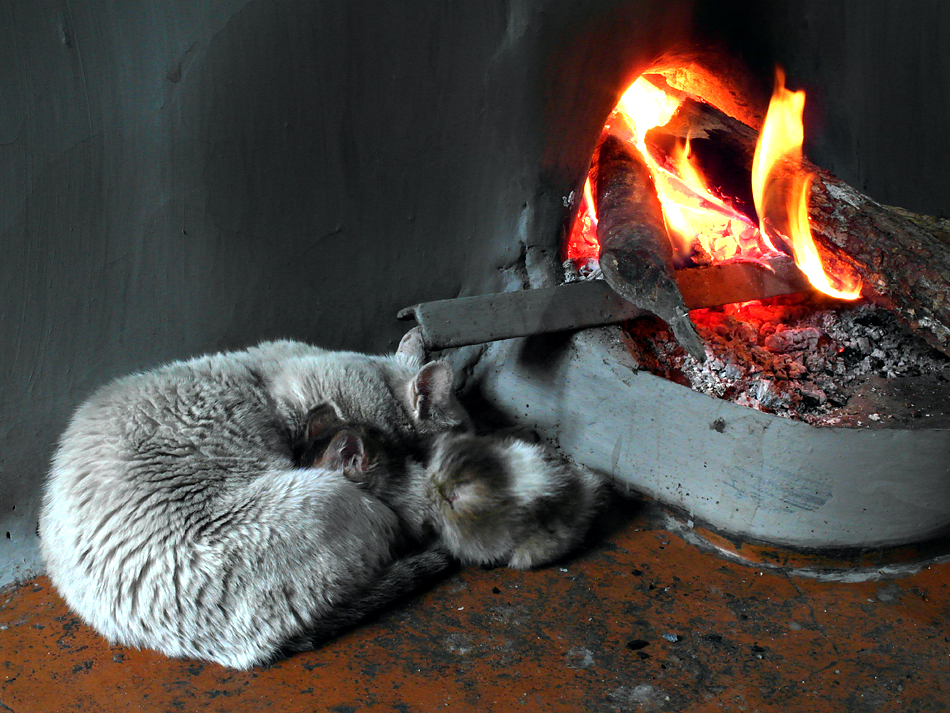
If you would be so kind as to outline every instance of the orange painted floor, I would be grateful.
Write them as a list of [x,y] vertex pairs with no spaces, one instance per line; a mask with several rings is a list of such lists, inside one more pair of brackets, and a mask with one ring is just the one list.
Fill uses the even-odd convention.
[[828,582],[745,566],[704,552],[664,527],[667,521],[657,511],[641,508],[580,556],[562,565],[535,572],[463,569],[413,600],[313,652],[296,655],[267,668],[244,672],[109,645],[68,611],[44,577],[0,592],[0,711],[55,713],[69,711],[251,711],[310,712],[475,710],[500,711],[950,711],[950,563],[932,564],[909,576],[861,583]]

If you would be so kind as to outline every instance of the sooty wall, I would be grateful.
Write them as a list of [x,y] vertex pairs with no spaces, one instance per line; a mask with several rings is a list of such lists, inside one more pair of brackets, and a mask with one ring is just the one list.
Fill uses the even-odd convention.
[[768,84],[776,61],[786,67],[790,88],[807,90],[805,153],[818,164],[878,201],[929,215],[950,215],[950,132],[946,131],[950,110],[950,4],[936,0],[901,2],[897,0],[739,0],[732,2],[703,2],[695,22],[705,36],[718,38],[730,50],[743,57],[756,75]]
[[[471,2],[406,2],[351,0],[30,0],[1,0],[0,7],[0,291],[4,300],[0,320],[0,583],[36,572],[36,518],[48,459],[71,412],[95,387],[120,374],[199,353],[244,346],[265,338],[294,337],[333,347],[377,351],[392,349],[406,326],[395,321],[396,310],[417,301],[501,289],[503,268],[522,262],[524,247],[540,216],[549,221],[563,197],[543,186],[539,166],[546,102],[541,67],[570,33],[621,6],[641,6],[658,42],[669,2],[553,2],[542,0]],[[649,41],[624,51],[618,65],[654,51]]]
[[[945,171],[930,158],[948,152],[944,121],[950,99],[945,41],[947,11],[935,3],[891,13],[892,2],[794,3],[803,16],[776,2],[703,2],[691,18],[685,0],[503,0],[432,2],[345,0],[0,0],[0,337],[0,584],[37,571],[35,529],[42,480],[57,438],[72,411],[92,389],[115,376],[165,361],[287,335],[333,347],[378,351],[392,348],[404,328],[392,318],[398,309],[415,302],[502,289],[525,263],[555,270],[559,232],[570,214],[567,197],[584,176],[597,133],[621,86],[645,68],[653,56],[690,36],[722,39],[754,68],[766,87],[775,59],[808,88],[845,87],[844,96],[817,94],[816,117],[826,122],[814,157],[877,198],[931,212],[950,209]],[[904,161],[876,158],[888,171],[868,168],[881,150],[880,127],[909,117],[920,125],[902,129],[887,151],[909,150]],[[927,102],[896,108],[925,82],[938,88]],[[862,19],[845,33],[838,29],[849,13]],[[911,148],[928,138],[937,142],[926,152]],[[750,40],[743,27],[766,31]]]

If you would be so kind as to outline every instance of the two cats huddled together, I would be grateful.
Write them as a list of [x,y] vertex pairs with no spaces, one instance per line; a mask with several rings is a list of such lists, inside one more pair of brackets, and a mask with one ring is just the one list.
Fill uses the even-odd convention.
[[475,435],[452,390],[452,368],[443,361],[424,363],[420,337],[410,331],[395,354],[384,356],[328,351],[294,341],[267,342],[244,351],[205,356],[122,378],[100,389],[77,410],[53,459],[40,521],[41,549],[50,578],[71,608],[112,642],[155,649],[171,656],[210,660],[245,669],[292,650],[308,649],[437,576],[457,558],[461,563],[529,568],[551,562],[580,544],[597,509],[602,489],[598,477],[563,462],[545,447],[514,437]]

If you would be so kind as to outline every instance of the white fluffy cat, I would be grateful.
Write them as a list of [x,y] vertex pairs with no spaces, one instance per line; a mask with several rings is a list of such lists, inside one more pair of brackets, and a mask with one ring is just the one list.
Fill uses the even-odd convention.
[[247,350],[194,358],[119,379],[98,390],[75,412],[53,459],[40,520],[41,546],[49,577],[71,608],[112,642],[159,650],[170,656],[206,659],[240,669],[262,663],[289,649],[305,648],[410,591],[445,567],[450,559],[437,548],[411,554],[400,552],[404,525],[388,505],[347,478],[340,467],[295,467],[291,443],[314,407],[328,403],[343,419],[371,425],[398,442],[460,426],[467,418],[452,396],[452,370],[444,361],[422,365],[411,337],[394,356],[378,356],[328,351],[293,341],[268,342]]

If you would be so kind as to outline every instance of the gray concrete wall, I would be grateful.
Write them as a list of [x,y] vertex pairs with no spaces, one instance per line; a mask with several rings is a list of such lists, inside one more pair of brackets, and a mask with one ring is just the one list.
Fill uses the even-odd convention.
[[[35,571],[35,518],[48,459],[72,409],[96,386],[122,373],[172,359],[283,336],[372,351],[391,349],[403,328],[392,315],[413,302],[498,290],[501,270],[523,258],[554,266],[567,195],[581,182],[600,127],[623,84],[686,31],[685,0],[488,0],[484,2],[394,2],[390,0],[0,0],[0,458],[0,583]],[[785,61],[792,75],[820,86],[844,86],[848,93],[820,100],[827,126],[818,160],[880,199],[923,210],[950,210],[946,170],[930,158],[947,154],[947,95],[946,10],[937,3],[916,3],[897,12],[887,0],[866,3],[799,2],[807,23],[776,2],[704,2],[693,27],[699,35],[720,34],[768,78],[773,57]],[[905,160],[880,159],[889,170],[870,167],[882,127],[909,117],[892,146]],[[940,90],[906,109],[902,102],[933,79]],[[734,18],[768,31],[755,39],[734,29]],[[862,20],[846,32],[839,29],[850,14]],[[794,30],[790,37],[772,29],[783,24]]]
[[[585,4],[539,0],[475,2],[410,2],[335,0],[76,0],[1,0],[0,10],[0,369],[0,583],[35,572],[37,510],[48,460],[72,410],[98,385],[120,374],[164,361],[284,336],[368,351],[390,350],[405,328],[394,320],[397,309],[416,302],[500,289],[499,270],[520,260],[529,235],[555,236],[565,211],[559,186],[582,166],[556,166],[540,178],[546,107],[563,107],[558,84],[545,83],[541,69],[572,37],[622,5],[628,19],[612,30],[616,40],[639,4],[606,0]],[[670,14],[668,1],[639,2],[650,23],[633,24],[633,34],[652,38],[623,49],[609,75],[641,65],[666,35],[656,29]]]

